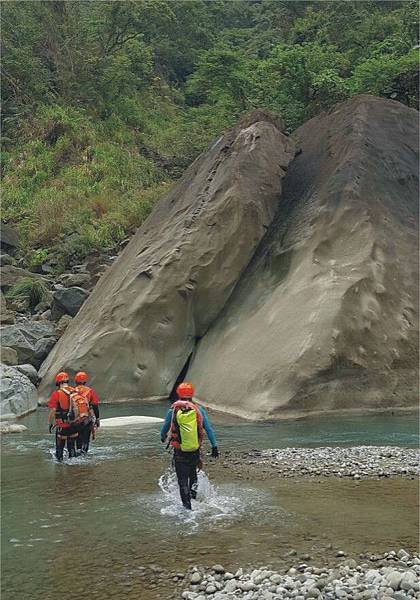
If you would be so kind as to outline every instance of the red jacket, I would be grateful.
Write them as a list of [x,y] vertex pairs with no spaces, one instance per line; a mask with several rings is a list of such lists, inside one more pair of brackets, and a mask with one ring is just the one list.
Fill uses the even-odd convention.
[[70,426],[67,420],[67,414],[69,410],[70,406],[70,400],[68,395],[61,389],[56,389],[51,395],[47,406],[51,409],[55,409],[55,422],[58,427],[66,428]]

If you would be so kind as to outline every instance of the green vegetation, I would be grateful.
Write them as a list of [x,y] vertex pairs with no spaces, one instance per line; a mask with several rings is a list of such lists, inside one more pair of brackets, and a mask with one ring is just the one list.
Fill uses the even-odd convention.
[[418,106],[418,9],[416,1],[311,1],[291,2],[279,0],[126,0],[122,2],[53,0],[34,2],[2,2],[3,151],[2,158],[3,218],[19,226],[28,267],[36,267],[54,253],[61,269],[83,259],[93,248],[111,249],[144,221],[156,200],[220,131],[234,123],[242,112],[263,106],[282,115],[290,132],[307,119],[356,94],[369,93],[397,99],[412,107]]
[[42,281],[30,277],[26,277],[19,280],[15,285],[11,287],[7,294],[7,297],[17,299],[28,299],[30,308],[33,308],[43,300],[46,298],[48,291],[46,284]]

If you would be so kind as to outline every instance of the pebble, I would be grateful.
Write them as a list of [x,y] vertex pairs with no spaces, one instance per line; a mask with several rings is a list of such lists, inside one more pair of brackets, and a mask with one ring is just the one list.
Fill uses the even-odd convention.
[[[348,477],[356,481],[371,478],[380,478],[393,476],[404,477],[420,476],[420,449],[385,446],[357,446],[352,447],[290,448],[259,450],[230,454],[225,465],[237,470],[241,470],[243,464],[252,465],[269,478],[274,470],[278,476],[289,477]],[[403,559],[405,550],[401,549],[399,558]],[[260,471],[262,466],[268,469]]]
[[[248,570],[240,568],[233,574],[227,571],[220,565],[215,565],[211,568],[192,568],[184,575],[183,582],[195,588],[183,590],[182,598],[186,600],[228,600],[232,598],[246,600],[276,600],[280,599],[309,600],[408,600],[420,598],[420,560],[418,554],[411,554],[402,549],[397,553],[393,551],[380,555],[373,555],[379,560],[359,564],[352,558],[338,561],[337,566],[332,568],[319,568],[309,566],[305,563],[297,563],[284,573],[272,570],[265,566]],[[341,559],[348,555],[341,550],[336,552],[336,558]]]

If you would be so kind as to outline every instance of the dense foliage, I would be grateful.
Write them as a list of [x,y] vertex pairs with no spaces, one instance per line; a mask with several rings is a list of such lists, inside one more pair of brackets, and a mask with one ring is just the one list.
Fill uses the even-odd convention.
[[51,0],[42,2],[2,2],[3,184],[3,217],[19,225],[29,265],[46,260],[51,247],[59,248],[64,262],[80,261],[93,247],[110,248],[144,220],[156,200],[219,131],[233,123],[241,112],[263,106],[283,115],[290,130],[337,102],[363,92],[393,98],[417,108],[418,97],[417,1],[350,1],[214,0],[179,0],[69,1]]

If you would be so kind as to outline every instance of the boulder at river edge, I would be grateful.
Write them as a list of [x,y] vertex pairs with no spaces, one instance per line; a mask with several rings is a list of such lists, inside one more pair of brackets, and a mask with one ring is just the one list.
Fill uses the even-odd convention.
[[296,131],[294,137],[302,152],[290,166],[277,216],[222,313],[199,343],[187,377],[196,383],[198,395],[211,405],[249,416],[275,416],[336,409],[377,408],[417,405],[418,369],[418,154],[418,112],[397,102],[362,95],[311,120]]
[[117,260],[105,273],[42,367],[41,396],[45,399],[56,371],[64,365],[71,372],[84,368],[92,375],[92,384],[103,397],[110,399],[168,394],[198,340],[218,316],[274,216],[281,193],[281,183],[289,163],[295,155],[294,145],[281,131],[281,124],[271,116],[257,111],[213,143],[210,148],[195,161],[177,186],[160,202]]
[[34,411],[37,407],[37,390],[31,381],[23,374],[13,367],[0,364],[0,413],[2,419],[9,419],[17,416],[21,416],[29,412]]
[[180,375],[196,383],[198,397],[210,406],[252,418],[291,416],[314,411],[416,406],[418,351],[418,174],[418,112],[397,102],[361,95],[307,122],[288,139],[272,118],[258,111],[219,139],[195,161],[177,187],[159,203],[113,266],[106,272],[42,367],[41,395],[45,402],[56,372],[64,366],[70,370],[87,369],[98,392],[108,400],[169,394]]

